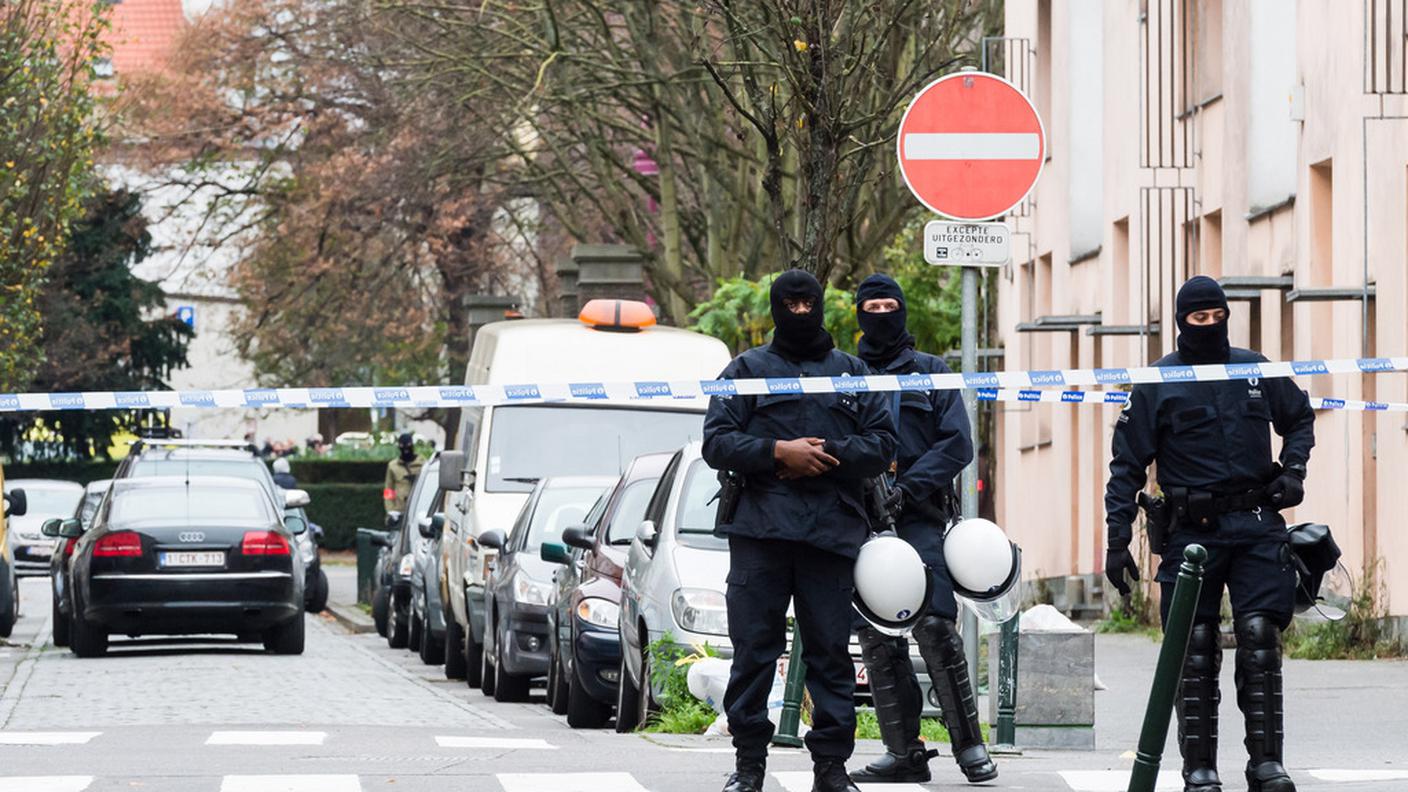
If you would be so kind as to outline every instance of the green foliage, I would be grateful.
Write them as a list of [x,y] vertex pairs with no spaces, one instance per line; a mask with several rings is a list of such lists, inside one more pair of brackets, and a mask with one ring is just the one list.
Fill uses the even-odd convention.
[[[856,715],[857,728],[856,733],[856,739],[881,739],[877,718],[874,710],[870,708],[858,708]],[[920,724],[920,736],[925,742],[934,744],[951,742],[950,736],[940,719],[936,718],[922,718]],[[989,740],[989,728],[987,724],[981,724],[980,728],[985,742]]]
[[[164,388],[172,370],[186,364],[186,348],[193,334],[190,328],[165,309],[165,297],[159,285],[134,276],[131,269],[150,254],[151,240],[138,195],[127,191],[101,189],[84,202],[83,215],[71,223],[66,251],[50,266],[47,284],[36,302],[43,320],[41,339],[43,354],[29,387],[41,391],[131,391]],[[57,411],[21,414],[0,419],[0,450],[31,459],[85,459],[106,455],[114,436],[137,430],[145,416],[135,411]]]
[[1287,656],[1297,659],[1319,660],[1332,659],[1372,659],[1404,656],[1406,648],[1393,638],[1385,626],[1387,612],[1385,592],[1381,578],[1381,560],[1367,567],[1352,595],[1344,618],[1339,621],[1314,624],[1294,622],[1284,635],[1284,651]]
[[1109,634],[1141,634],[1155,641],[1160,640],[1162,636],[1162,630],[1155,624],[1151,624],[1141,615],[1139,610],[1129,608],[1127,602],[1124,606],[1113,608],[1106,618],[1095,625],[1095,632]]
[[110,478],[118,465],[115,461],[42,461],[25,463],[5,463],[5,475],[7,479],[36,478],[45,478],[72,481],[86,485],[91,482]]
[[700,734],[717,719],[717,715],[712,708],[692,695],[688,689],[687,678],[689,665],[698,659],[717,656],[717,651],[707,644],[692,653],[675,645],[673,636],[667,633],[646,647],[650,657],[651,682],[653,689],[658,690],[659,712],[642,726],[642,732]]
[[330,550],[340,550],[355,547],[356,529],[362,527],[379,529],[384,525],[385,515],[380,484],[356,484],[338,483],[304,484],[300,481],[300,486],[309,492],[311,501],[306,510],[310,520],[324,529],[323,547]]
[[77,217],[93,166],[92,152],[99,139],[91,80],[93,63],[106,51],[101,38],[106,29],[106,0],[10,0],[0,6],[0,391],[26,390],[40,365],[44,319],[40,306],[47,271],[63,253],[71,219]]
[[314,457],[305,459],[291,458],[290,471],[301,486],[306,485],[333,483],[382,484],[386,470],[386,462],[375,460],[344,460],[321,457]]
[[[918,349],[940,355],[958,346],[961,332],[961,282],[956,269],[933,267],[923,262],[921,252],[922,222],[916,221],[906,226],[884,250],[881,269],[895,278],[905,292],[909,331],[915,336]],[[736,352],[766,343],[772,328],[768,290],[776,273],[756,280],[738,277],[721,280],[709,299],[697,305],[689,315],[691,329],[718,338]],[[839,349],[854,354],[860,333],[855,314],[853,291],[827,284],[825,294],[825,324]],[[869,272],[857,276],[857,283]]]

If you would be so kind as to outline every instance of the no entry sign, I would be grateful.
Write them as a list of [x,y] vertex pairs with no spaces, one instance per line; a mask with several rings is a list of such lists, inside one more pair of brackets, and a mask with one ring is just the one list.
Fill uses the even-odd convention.
[[995,75],[979,72],[960,72],[939,79],[925,87],[910,104],[901,121],[897,142],[899,167],[907,185],[919,201],[934,212],[959,220],[980,221],[1003,215],[1021,202],[1038,179],[1046,156],[1043,125],[1032,103],[1014,85]]

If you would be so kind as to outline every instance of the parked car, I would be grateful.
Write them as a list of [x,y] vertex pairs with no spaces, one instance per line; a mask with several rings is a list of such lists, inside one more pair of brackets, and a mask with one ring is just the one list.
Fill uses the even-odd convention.
[[[50,567],[53,620],[52,618],[52,640],[56,647],[67,647],[69,643],[69,632],[71,612],[71,588],[69,581],[67,560],[72,557],[78,538],[60,538],[55,542]],[[86,531],[90,526],[100,504],[110,488],[112,479],[102,479],[87,484],[71,518],[77,520],[81,528]]]
[[[411,580],[411,620],[420,625],[420,642],[411,647],[417,651],[422,662],[428,665],[437,665],[447,662],[445,647],[445,621],[439,571],[439,539],[443,532],[444,515],[440,510],[444,495],[438,488],[436,481],[431,479],[426,486],[434,488],[435,498],[431,513],[416,517],[415,526],[420,540],[416,542]],[[456,676],[446,677],[452,679],[463,678],[461,669]],[[462,662],[462,651],[457,656]]]
[[297,517],[307,525],[307,530],[296,536],[304,568],[305,609],[311,613],[319,613],[326,609],[330,592],[330,585],[325,572],[321,567],[320,546],[323,535],[323,529],[309,520],[305,509],[300,507],[285,510],[287,515]]
[[69,481],[46,479],[14,479],[5,484],[6,490],[20,488],[26,492],[28,508],[25,515],[11,520],[8,537],[16,574],[22,576],[49,574],[51,556],[56,542],[42,534],[41,526],[47,519],[71,517],[84,491],[83,485]]
[[[507,533],[537,480],[564,475],[618,475],[632,459],[643,453],[668,451],[701,436],[705,398],[645,398],[607,393],[603,386],[589,403],[466,405],[462,410],[458,449],[442,454],[442,486],[449,491],[440,569],[446,616],[456,622],[449,651],[463,649],[467,684],[479,687],[483,662],[485,582],[494,553],[476,539],[488,529]],[[569,319],[518,320],[492,323],[477,331],[465,379],[466,385],[510,385],[525,383],[699,380],[716,377],[730,359],[729,349],[717,339],[680,329],[656,326],[648,305],[630,301],[600,300],[589,303],[575,322]]]
[[73,587],[69,647],[79,657],[98,657],[107,652],[110,635],[195,634],[231,633],[242,639],[261,640],[267,650],[281,654],[301,654],[304,648],[304,604],[303,577],[296,536],[307,528],[297,516],[286,515],[257,482],[227,477],[156,477],[116,480],[87,531],[77,519],[47,521],[43,533],[56,538],[79,538],[67,570]]
[[384,630],[379,623],[378,628],[387,639],[390,647],[419,649],[422,638],[422,624],[411,611],[412,579],[415,569],[415,558],[419,549],[428,542],[418,528],[419,518],[432,515],[441,497],[438,482],[439,458],[437,454],[424,464],[414,483],[404,511],[388,515],[388,531],[378,542],[382,545],[374,577],[373,608],[374,621],[378,619],[378,611],[384,614]]
[[0,468],[0,491],[3,491],[3,507],[0,511],[0,637],[7,638],[11,635],[19,614],[19,593],[13,558],[8,537],[10,519],[23,517],[27,510],[26,493],[21,489],[8,490],[3,488],[4,481],[3,468]]
[[494,529],[479,536],[480,542],[498,553],[486,590],[486,631],[481,673],[481,690],[499,701],[522,701],[527,699],[531,680],[547,673],[549,637],[547,615],[551,602],[553,565],[540,557],[542,542],[560,538],[565,527],[581,524],[594,503],[615,481],[609,477],[557,477],[544,479],[535,486],[508,535]]
[[638,456],[611,490],[597,504],[582,526],[570,526],[562,533],[562,545],[543,544],[542,558],[561,562],[554,576],[557,592],[548,615],[551,637],[548,682],[549,704],[557,714],[565,714],[572,728],[601,728],[610,719],[616,700],[620,666],[619,613],[622,571],[635,530],[645,516],[647,504],[673,454],[661,453]]

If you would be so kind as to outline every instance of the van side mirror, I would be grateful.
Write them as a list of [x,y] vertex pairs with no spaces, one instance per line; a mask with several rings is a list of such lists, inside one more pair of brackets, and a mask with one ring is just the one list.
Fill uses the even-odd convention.
[[285,508],[289,509],[306,507],[310,504],[311,500],[309,493],[305,490],[299,489],[290,489],[284,491],[285,503]]
[[543,561],[556,564],[566,565],[571,563],[571,556],[570,552],[565,545],[557,543],[545,543],[541,544],[540,556]]
[[56,538],[60,536],[60,530],[63,520],[56,518],[52,518],[43,522],[41,526],[41,532],[45,537]]
[[24,489],[15,489],[4,495],[6,505],[5,510],[5,515],[9,517],[19,517],[24,516],[27,512],[27,497]]
[[467,459],[464,452],[456,451],[444,451],[439,456],[438,479],[438,488],[442,491],[452,492],[460,490],[464,485],[464,475]]
[[588,532],[587,526],[583,525],[574,525],[567,528],[563,531],[562,538],[563,543],[568,546],[584,550],[588,550],[592,549],[594,543],[592,538]]
[[637,529],[635,536],[644,546],[653,548],[656,542],[658,535],[658,530],[655,524],[652,520],[645,520],[640,523]]
[[79,538],[86,531],[80,519],[74,518],[69,518],[61,521],[58,527],[58,536],[64,538]]
[[434,515],[423,517],[418,521],[418,527],[420,535],[424,538],[429,539],[433,539],[441,535],[445,522],[445,518],[443,513],[435,513]]
[[502,531],[495,529],[491,529],[479,535],[476,541],[480,546],[496,550],[502,550],[506,542],[506,538]]

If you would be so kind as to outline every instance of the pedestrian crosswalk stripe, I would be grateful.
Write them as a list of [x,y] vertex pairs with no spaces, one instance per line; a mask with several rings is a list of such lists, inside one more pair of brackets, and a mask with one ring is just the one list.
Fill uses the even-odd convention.
[[362,787],[357,775],[229,775],[224,778],[219,792],[362,792]]
[[205,744],[210,745],[267,746],[299,746],[322,745],[327,737],[326,732],[300,731],[216,731],[211,733]]
[[14,732],[0,731],[0,745],[73,745],[86,744],[102,732]]
[[[1131,770],[1102,770],[1100,771],[1061,771],[1060,775],[1073,792],[1124,792],[1128,788]],[[1183,780],[1179,771],[1161,771],[1158,775],[1155,788],[1156,792],[1179,792],[1183,787]]]
[[92,776],[38,776],[36,777],[0,777],[0,792],[82,792],[88,788],[94,780]]
[[1408,780],[1408,770],[1378,769],[1312,769],[1307,772],[1318,780],[1333,782],[1368,782],[1375,781]]
[[496,775],[505,792],[649,792],[629,773],[617,772],[581,773],[506,773]]
[[[788,792],[812,792],[815,775],[810,771],[771,772],[772,777]],[[881,784],[858,784],[859,788],[864,792],[926,792],[926,787],[917,784],[903,783],[885,783]]]
[[530,738],[506,738],[463,736],[436,736],[436,741],[439,746],[445,748],[549,750],[557,750],[557,746],[553,745],[542,739]]

